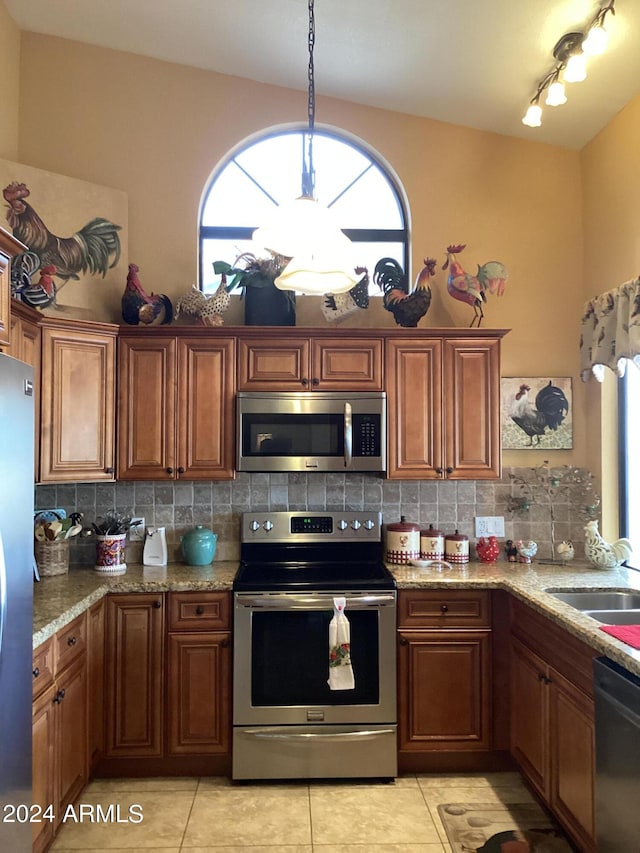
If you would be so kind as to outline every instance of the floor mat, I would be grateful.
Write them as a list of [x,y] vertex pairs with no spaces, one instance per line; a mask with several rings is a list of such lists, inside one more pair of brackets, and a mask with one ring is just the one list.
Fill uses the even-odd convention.
[[535,853],[572,853],[572,849],[565,837],[536,804],[468,803],[454,803],[438,805],[438,812],[445,828],[453,853]]

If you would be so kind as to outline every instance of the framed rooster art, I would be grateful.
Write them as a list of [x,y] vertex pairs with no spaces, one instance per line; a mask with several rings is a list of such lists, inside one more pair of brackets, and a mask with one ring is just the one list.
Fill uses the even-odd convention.
[[501,378],[501,399],[502,445],[503,449],[526,449],[563,450],[572,448],[572,381],[570,377],[549,377],[527,378]]

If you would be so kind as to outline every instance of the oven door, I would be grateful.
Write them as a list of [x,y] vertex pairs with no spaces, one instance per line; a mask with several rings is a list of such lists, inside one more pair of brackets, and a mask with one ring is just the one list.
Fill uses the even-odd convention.
[[396,594],[394,590],[373,593],[359,592],[347,594],[345,612],[350,625],[351,657],[355,688],[347,690],[330,690],[328,685],[329,665],[329,624],[334,612],[334,597],[341,593],[235,593],[234,660],[234,725],[271,725],[365,723],[396,723],[396,666],[395,662]]

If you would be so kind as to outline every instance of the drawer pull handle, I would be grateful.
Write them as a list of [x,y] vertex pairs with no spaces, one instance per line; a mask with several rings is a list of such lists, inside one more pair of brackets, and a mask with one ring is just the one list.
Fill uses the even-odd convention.
[[77,644],[77,639],[74,635],[67,640],[68,645],[71,647]]
[[196,615],[202,615],[204,612],[204,607],[200,606],[197,606],[195,610]]
[[40,673],[40,671],[39,667],[35,667],[33,670],[33,677],[35,678],[39,677]]
[[447,613],[449,609],[447,604],[445,603],[444,602],[441,606],[441,611],[443,614]]

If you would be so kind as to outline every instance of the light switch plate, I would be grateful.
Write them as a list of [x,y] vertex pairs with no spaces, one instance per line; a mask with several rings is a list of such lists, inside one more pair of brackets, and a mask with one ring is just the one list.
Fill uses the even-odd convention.
[[130,527],[129,534],[129,539],[131,542],[144,541],[145,537],[145,517],[132,517],[132,523],[138,521],[141,523]]
[[476,538],[486,536],[505,537],[505,528],[504,517],[496,516],[489,516],[487,517],[475,517],[475,534]]

